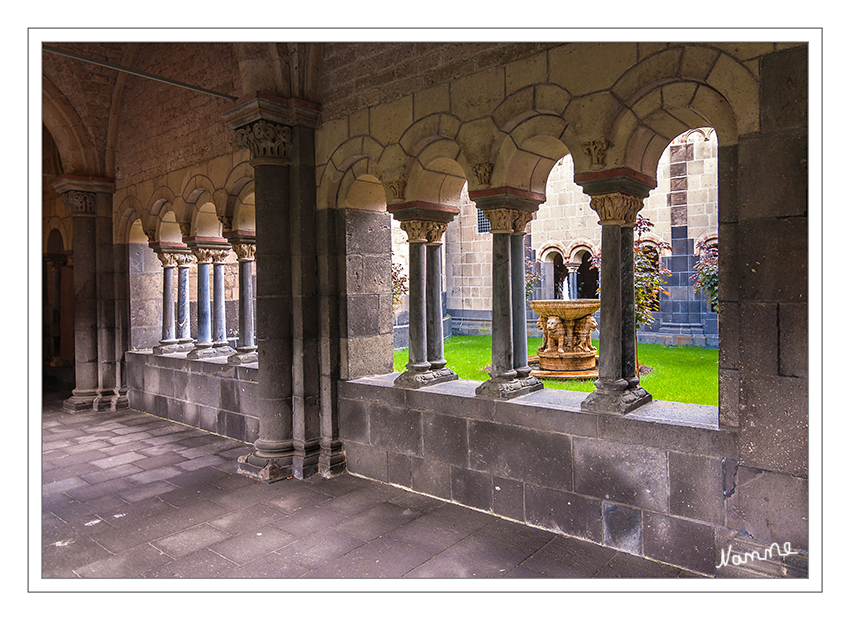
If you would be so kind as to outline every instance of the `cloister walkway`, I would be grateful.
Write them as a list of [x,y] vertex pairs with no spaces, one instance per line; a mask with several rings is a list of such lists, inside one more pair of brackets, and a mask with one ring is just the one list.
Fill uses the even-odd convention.
[[296,578],[319,579],[356,578],[657,578],[700,577],[693,573],[586,542],[537,529],[387,485],[346,474],[333,479],[287,480],[267,486],[235,473],[237,457],[250,451],[248,445],[134,410],[69,414],[61,409],[63,394],[46,394],[43,407],[42,578],[124,578]]

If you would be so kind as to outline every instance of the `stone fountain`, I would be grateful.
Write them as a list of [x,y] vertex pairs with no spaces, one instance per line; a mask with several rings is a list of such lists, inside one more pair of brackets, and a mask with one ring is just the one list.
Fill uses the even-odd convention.
[[594,378],[598,377],[597,364],[597,349],[591,344],[591,332],[599,326],[592,315],[600,306],[600,299],[576,299],[574,300],[532,300],[529,305],[539,316],[537,324],[543,333],[543,345],[538,349],[539,369],[532,371],[532,375],[539,377],[554,378]]

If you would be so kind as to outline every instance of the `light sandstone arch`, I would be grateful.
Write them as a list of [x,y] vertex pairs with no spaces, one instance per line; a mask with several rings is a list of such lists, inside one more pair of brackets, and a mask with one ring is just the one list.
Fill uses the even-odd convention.
[[[379,161],[384,151],[384,146],[369,136],[358,136],[341,143],[331,155],[327,164],[323,167],[317,191],[317,205],[319,209],[332,208],[364,208],[370,210],[385,209],[390,200],[393,190],[382,180],[385,175]],[[384,196],[376,195],[376,183]],[[349,202],[348,197],[353,186],[354,191]],[[363,204],[359,207],[350,206],[354,204]],[[398,187],[403,193],[403,184]]]
[[717,131],[719,145],[736,145],[739,136],[757,132],[759,128],[759,104],[758,79],[746,67],[727,53],[709,46],[681,46],[666,49],[648,57],[623,74],[611,90],[620,103],[618,109],[605,129],[596,138],[604,142],[605,162],[584,161],[582,171],[624,167],[654,178],[661,153],[674,138],[686,130],[710,125]]
[[144,214],[144,209],[142,203],[134,196],[131,195],[124,198],[115,210],[116,217],[115,218],[116,224],[113,230],[113,243],[120,244],[129,243],[130,231],[135,222],[139,222],[139,226],[144,230],[143,222]]
[[155,242],[159,244],[183,245],[183,235],[175,213],[172,209],[171,205],[163,204],[161,209],[155,219]]
[[409,201],[419,201],[445,205],[460,206],[463,187],[468,181],[464,170],[469,167],[458,143],[446,138],[433,139],[429,137],[417,146],[409,159],[409,176],[405,198]]
[[563,117],[552,114],[536,114],[517,123],[511,123],[512,128],[510,132],[502,132],[493,144],[490,161],[494,162],[490,185],[496,187],[506,186],[529,191],[544,195],[549,174],[557,161],[570,152],[565,141],[567,137],[567,122]]
[[216,206],[212,201],[212,197],[206,192],[199,196],[194,204],[190,228],[190,236],[194,238],[213,239],[222,239],[222,225],[218,218]]

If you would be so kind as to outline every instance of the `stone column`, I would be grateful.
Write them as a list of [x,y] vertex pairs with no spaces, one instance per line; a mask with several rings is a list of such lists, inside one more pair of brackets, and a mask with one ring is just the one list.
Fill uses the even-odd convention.
[[175,258],[177,269],[177,306],[176,329],[177,346],[176,351],[191,351],[194,347],[194,341],[191,336],[190,319],[189,269],[194,260],[194,255],[187,250],[175,253]]
[[492,364],[489,373],[491,378],[476,388],[476,395],[488,398],[509,399],[543,389],[542,381],[528,374],[530,370],[527,363],[527,340],[525,322],[525,300],[524,257],[522,245],[525,226],[545,196],[512,188],[505,187],[494,189],[470,192],[470,196],[490,222],[493,238],[492,263]]
[[177,343],[175,324],[175,302],[174,273],[177,263],[175,254],[161,250],[156,252],[157,258],[161,261],[163,268],[162,322],[162,336],[159,345],[153,348],[154,354],[167,354],[175,352]]
[[510,237],[511,300],[512,336],[513,366],[518,380],[527,380],[532,369],[528,366],[526,307],[527,303],[525,289],[525,266],[524,243],[526,227],[532,218],[533,213],[525,211],[518,211],[515,216],[512,233]]
[[213,249],[213,286],[212,309],[212,343],[216,356],[224,356],[232,354],[235,350],[228,344],[226,329],[225,296],[224,269],[225,261],[231,250],[229,246]]
[[293,472],[293,301],[292,286],[290,149],[292,140],[291,113],[285,102],[273,97],[255,96],[237,102],[221,116],[236,133],[236,145],[250,150],[250,163],[254,170],[256,234],[258,392],[259,435],[251,453],[238,458],[237,472],[269,484],[290,477]]
[[61,329],[60,325],[61,317],[61,271],[63,267],[67,262],[67,258],[63,257],[48,257],[47,262],[51,287],[52,303],[50,307],[50,314],[48,318],[48,335],[49,339],[48,346],[49,362],[51,366],[61,366]]
[[73,412],[91,410],[98,395],[98,358],[96,262],[95,222],[96,210],[96,197],[94,192],[71,189],[64,191],[58,186],[63,201],[70,209],[73,225],[74,303],[75,387],[72,391],[72,396],[63,403],[64,410]]
[[210,266],[213,260],[213,253],[211,249],[202,247],[192,247],[192,253],[196,256],[197,266],[197,337],[193,348],[186,357],[190,359],[201,359],[215,356],[212,340],[211,309],[210,280]]
[[591,207],[599,216],[602,227],[602,253],[600,281],[601,298],[600,317],[599,378],[595,383],[597,389],[580,404],[583,410],[595,412],[624,414],[650,401],[651,397],[639,384],[634,374],[635,333],[634,312],[634,271],[633,230],[637,213],[643,205],[643,197],[621,191],[592,195]]
[[578,270],[580,266],[580,263],[565,263],[568,273],[565,284],[569,285],[564,287],[564,299],[573,300],[578,299],[577,282]]
[[447,367],[443,354],[442,309],[441,289],[442,275],[441,243],[448,224],[459,211],[456,207],[418,202],[392,205],[388,208],[407,235],[409,254],[409,359],[406,371],[396,378],[395,385],[414,389],[457,379],[457,374]]
[[430,372],[442,381],[458,379],[457,373],[446,367],[446,361],[444,357],[444,345],[442,299],[442,239],[447,227],[447,223],[434,223],[426,229],[426,313],[427,335],[427,359],[430,365]]
[[227,360],[232,364],[245,364],[257,362],[257,351],[254,326],[253,266],[255,255],[255,244],[247,242],[233,242],[232,247],[238,258],[239,266],[239,338],[236,350]]

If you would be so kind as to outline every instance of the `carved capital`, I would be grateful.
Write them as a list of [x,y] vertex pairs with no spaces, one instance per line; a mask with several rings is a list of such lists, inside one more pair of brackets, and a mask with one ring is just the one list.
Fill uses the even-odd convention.
[[494,167],[492,163],[488,162],[480,162],[482,163],[477,163],[472,166],[473,171],[477,178],[479,185],[490,185],[492,173]]
[[193,263],[194,259],[194,255],[190,252],[175,252],[175,261],[178,268],[187,268]]
[[232,230],[232,223],[233,219],[232,216],[218,216],[218,221],[222,224],[222,228],[223,232],[228,232]]
[[275,160],[282,164],[289,164],[289,149],[291,142],[291,130],[288,126],[269,122],[264,120],[259,120],[235,131],[237,147],[250,149],[252,160]]
[[602,194],[591,197],[590,206],[599,215],[599,223],[603,225],[609,224],[632,225],[636,223],[637,214],[643,206],[643,199],[638,196],[618,192],[607,194]]
[[232,249],[228,246],[228,247],[214,248],[210,250],[212,258],[212,262],[215,264],[224,264]]
[[402,176],[391,181],[387,184],[391,191],[395,199],[403,200],[405,192],[406,186],[407,181]]
[[211,248],[192,248],[192,252],[196,258],[198,264],[208,264],[213,262],[213,258],[215,250]]
[[191,230],[191,223],[187,222],[180,222],[178,225],[181,232],[182,237],[189,237]]
[[428,222],[421,220],[405,220],[400,222],[400,226],[407,236],[408,243],[427,243],[426,230],[426,225]]
[[434,222],[430,221],[425,223],[425,235],[427,245],[438,245],[442,244],[442,239],[444,234],[447,229],[447,223],[441,222]]
[[532,220],[534,213],[527,211],[516,211],[515,214],[513,234],[525,234],[527,225]]
[[153,244],[156,243],[156,234],[155,230],[150,230],[144,229],[143,231],[145,235],[148,240],[149,244]]
[[160,261],[164,269],[166,268],[175,267],[177,264],[177,257],[178,253],[172,252],[166,252],[162,251],[156,253],[157,257]]
[[589,155],[591,166],[595,168],[600,168],[605,166],[606,150],[614,145],[606,139],[601,139],[588,142],[582,144],[583,150]]
[[95,193],[75,190],[71,190],[61,194],[62,202],[71,209],[71,216],[95,216],[96,197]]
[[249,262],[255,260],[255,255],[256,247],[254,243],[234,243],[232,246],[233,250],[236,254],[239,262]]

